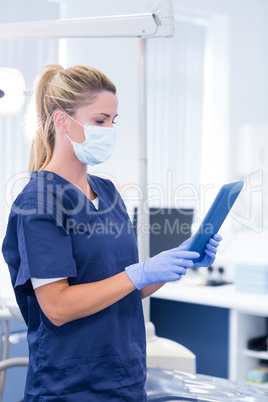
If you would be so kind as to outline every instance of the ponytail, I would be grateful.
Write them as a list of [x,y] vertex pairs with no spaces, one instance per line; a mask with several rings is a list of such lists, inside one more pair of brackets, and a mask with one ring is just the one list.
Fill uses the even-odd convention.
[[53,116],[47,106],[46,101],[46,95],[49,84],[58,72],[59,73],[63,68],[59,65],[55,64],[53,65],[47,65],[46,70],[40,78],[36,89],[35,96],[37,120],[37,124],[38,124],[35,135],[32,141],[30,153],[29,168],[29,173],[36,170],[38,171],[44,169],[51,159],[55,142],[55,138]]

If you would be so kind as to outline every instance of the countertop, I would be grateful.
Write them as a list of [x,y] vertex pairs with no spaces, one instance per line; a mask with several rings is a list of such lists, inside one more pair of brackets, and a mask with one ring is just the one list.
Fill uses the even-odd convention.
[[268,294],[260,294],[239,292],[235,290],[235,285],[211,286],[195,285],[182,280],[180,281],[167,283],[160,289],[156,292],[151,297],[169,300],[192,303],[224,308],[239,310],[250,314],[264,316],[268,316]]

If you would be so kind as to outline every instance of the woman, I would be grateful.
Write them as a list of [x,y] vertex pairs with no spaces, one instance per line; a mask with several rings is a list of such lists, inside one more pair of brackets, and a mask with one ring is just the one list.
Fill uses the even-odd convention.
[[[32,143],[30,159],[30,180],[13,204],[3,245],[3,253],[9,268],[18,304],[28,327],[28,341],[30,353],[25,393],[25,401],[146,401],[144,386],[146,374],[145,334],[141,299],[150,295],[167,281],[179,280],[199,254],[187,251],[187,244],[160,254],[139,264],[137,248],[131,224],[122,199],[111,182],[92,175],[87,175],[87,166],[104,162],[112,153],[115,141],[114,119],[117,115],[118,104],[115,87],[106,76],[94,68],[80,65],[64,70],[60,65],[48,65],[39,81],[36,92],[36,106],[39,125]],[[216,235],[207,243],[206,256],[200,265],[209,265],[214,261],[220,237]]]

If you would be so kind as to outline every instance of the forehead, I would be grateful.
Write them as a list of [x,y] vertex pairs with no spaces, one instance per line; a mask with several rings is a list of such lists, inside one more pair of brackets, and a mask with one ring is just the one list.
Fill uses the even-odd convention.
[[112,93],[107,91],[104,91],[97,95],[97,96],[93,102],[87,106],[86,106],[81,109],[84,109],[86,113],[87,112],[102,113],[112,114],[116,114],[117,112],[118,104],[118,100],[116,95]]

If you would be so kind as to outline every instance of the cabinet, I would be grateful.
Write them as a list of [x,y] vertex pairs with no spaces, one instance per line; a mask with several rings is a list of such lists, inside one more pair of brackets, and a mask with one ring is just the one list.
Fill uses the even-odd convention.
[[[248,370],[254,367],[258,367],[260,359],[268,360],[268,352],[258,352],[247,350],[247,343],[250,338],[262,336],[267,333],[268,301],[268,295],[250,294],[236,291],[233,285],[218,287],[196,286],[184,284],[183,281],[166,284],[153,295],[151,304],[153,305],[153,299],[171,300],[175,302],[184,302],[196,307],[197,312],[200,305],[214,307],[218,308],[218,312],[224,311],[228,311],[227,319],[224,322],[222,318],[220,320],[222,327],[218,329],[223,332],[228,337],[228,341],[221,346],[227,362],[227,373],[226,377],[234,381],[244,381]],[[215,318],[211,313],[211,317],[208,316],[208,323],[210,323],[213,331],[215,328]],[[200,322],[196,322],[195,335],[198,343],[199,329]],[[210,345],[208,340],[206,346],[208,359],[214,358],[209,352]],[[158,304],[158,311],[154,311],[154,316],[161,315]],[[176,317],[172,317],[171,326],[176,324]],[[214,310],[207,309],[207,315]],[[203,374],[217,375],[217,373],[205,373]],[[198,355],[197,357],[197,368],[198,366]],[[184,345],[190,348],[189,345]]]
[[267,333],[267,318],[262,316],[250,314],[236,310],[230,310],[230,336],[229,367],[229,379],[237,381],[244,381],[248,370],[254,367],[258,367],[261,359],[268,360],[268,352],[260,352],[247,349],[247,343],[250,338],[258,337]]
[[158,336],[170,339],[184,346],[196,355],[196,373],[203,374],[224,378],[228,378],[229,366],[228,352],[229,344],[229,310],[212,306],[168,300],[151,299],[151,320],[154,324]]

